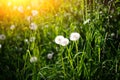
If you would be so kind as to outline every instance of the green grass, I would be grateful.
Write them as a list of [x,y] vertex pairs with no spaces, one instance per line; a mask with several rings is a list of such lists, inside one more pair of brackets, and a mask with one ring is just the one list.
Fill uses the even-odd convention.
[[[9,14],[10,17],[4,16],[0,19],[0,34],[4,34],[6,37],[5,41],[0,39],[0,43],[2,46],[0,49],[0,79],[3,80],[8,80],[6,79],[15,80],[70,80],[119,80],[120,78],[120,30],[119,25],[120,27],[120,22],[118,17],[120,17],[120,12],[119,1],[117,0],[110,2],[108,6],[105,5],[99,0],[94,1],[90,0],[92,2],[87,2],[87,0],[66,0],[58,7],[48,11],[45,13],[40,12],[40,15],[38,15],[32,18],[31,22],[29,23],[26,19],[26,15],[19,16],[19,14],[16,14],[16,16]],[[55,37],[59,35],[62,35],[70,40],[69,44],[66,46],[62,46],[55,43]],[[70,38],[70,34],[73,32],[78,32],[81,36],[79,40],[75,41],[71,41]],[[33,22],[37,24],[38,28],[34,31],[29,29],[30,24],[32,22]],[[37,57],[37,62],[32,63],[31,64],[30,59],[33,55]],[[48,59],[47,56],[50,53],[54,53],[52,59]],[[16,29],[10,30],[10,27],[13,23],[16,27],[14,28]],[[35,37],[35,40],[32,42],[29,41],[31,37]],[[89,18],[90,20],[88,23],[84,24],[84,21],[88,20]],[[25,38],[26,39],[30,42],[25,42]],[[114,9],[114,12],[112,12],[112,9]]]

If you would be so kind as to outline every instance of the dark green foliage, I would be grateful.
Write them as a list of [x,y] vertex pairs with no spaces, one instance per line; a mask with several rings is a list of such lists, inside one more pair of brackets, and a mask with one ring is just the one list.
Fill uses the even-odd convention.
[[[38,25],[38,29],[35,31],[29,29],[30,23],[25,20],[20,18],[16,16],[16,17],[13,16],[8,19],[6,16],[0,19],[0,34],[4,34],[6,35],[6,39],[4,40],[0,40],[0,44],[3,46],[0,49],[0,80],[56,80],[119,80],[120,78],[120,1],[118,0],[65,0],[58,8],[54,8],[58,10],[55,10],[46,12],[46,14],[41,13],[41,15],[39,16],[35,16],[31,21],[36,23]],[[68,45],[64,47],[56,44],[54,40],[56,36],[61,35],[69,39],[69,37],[72,32],[76,32],[80,33],[80,38],[77,42],[70,41]],[[30,63],[30,59],[32,56],[36,56],[38,60],[34,63]],[[26,44],[25,39],[31,40],[29,39],[32,37],[36,37],[35,41],[27,43]],[[47,55],[48,53],[54,53],[53,58],[48,60]],[[9,26],[14,23],[15,24],[17,28],[13,29],[15,30],[10,30]]]

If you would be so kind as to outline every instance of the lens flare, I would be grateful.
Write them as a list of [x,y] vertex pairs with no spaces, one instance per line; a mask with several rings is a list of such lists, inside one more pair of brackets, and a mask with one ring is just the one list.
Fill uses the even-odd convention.
[[0,0],[0,18],[4,16],[10,16],[8,17],[18,15],[24,16],[22,15],[27,15],[31,16],[33,14],[31,13],[34,9],[35,10],[39,11],[37,12],[43,14],[46,12],[47,13],[48,12],[52,12],[59,9],[57,9],[60,5],[62,0]]

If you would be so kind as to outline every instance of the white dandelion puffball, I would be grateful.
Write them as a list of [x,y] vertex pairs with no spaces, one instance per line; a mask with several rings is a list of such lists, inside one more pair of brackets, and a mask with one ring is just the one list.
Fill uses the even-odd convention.
[[36,38],[34,37],[30,37],[30,41],[29,39],[30,42],[34,42]]
[[115,33],[111,33],[111,37],[114,37],[115,35]]
[[26,18],[28,22],[30,22],[32,18],[33,17],[29,16]]
[[61,45],[64,46],[65,46],[69,44],[69,40],[66,38],[65,38],[61,41]]
[[55,40],[56,45],[57,44],[61,44],[61,43],[64,38],[62,35],[60,35],[56,37]]
[[5,40],[6,38],[6,36],[4,34],[0,34],[0,40]]
[[80,34],[76,32],[72,32],[74,33],[71,33],[70,38],[71,41],[76,41],[80,38]]
[[86,19],[88,20],[84,21],[83,25],[84,23],[84,25],[90,22],[90,19]]
[[48,55],[47,53],[47,58],[50,59],[54,58],[53,57],[53,54],[55,53],[49,53]]
[[35,23],[31,23],[30,26],[31,31],[32,30],[36,30],[37,29],[37,25]]
[[32,10],[31,14],[32,12],[32,16],[34,16],[38,15],[38,11],[36,10]]
[[25,43],[29,43],[28,39],[24,39],[24,41]]
[[18,9],[19,12],[23,13],[24,12],[23,7],[24,6],[19,6]]
[[32,63],[37,62],[37,57],[34,56],[30,58],[30,62]]
[[11,30],[15,29],[15,25],[11,25],[10,28]]
[[2,45],[0,43],[0,48],[2,48]]

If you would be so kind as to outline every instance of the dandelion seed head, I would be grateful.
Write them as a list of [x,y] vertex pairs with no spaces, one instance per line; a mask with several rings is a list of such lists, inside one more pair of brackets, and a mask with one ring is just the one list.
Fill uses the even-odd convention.
[[0,34],[0,40],[5,40],[6,38],[6,36],[4,34]]
[[62,35],[60,35],[56,37],[55,40],[56,45],[57,44],[61,44],[61,43],[64,38]]
[[30,37],[30,41],[29,39],[30,42],[34,42],[36,38],[34,37]]
[[0,50],[2,48],[2,44],[0,44]]
[[29,16],[26,18],[28,22],[30,22],[32,18],[33,17]]
[[30,62],[33,63],[37,62],[37,58],[38,57],[34,56],[30,58]]
[[31,14],[32,12],[32,16],[34,16],[38,15],[38,11],[36,10],[32,10]]
[[61,45],[64,46],[65,46],[69,44],[69,40],[66,38],[65,38],[61,41]]
[[101,11],[98,13],[102,14],[104,12]]
[[111,33],[111,37],[114,37],[115,35],[115,33]]
[[71,33],[70,38],[71,41],[76,41],[80,38],[80,34],[76,32],[72,32],[74,33]]
[[11,25],[10,28],[11,30],[15,29],[15,25]]
[[25,43],[29,43],[28,39],[24,39],[24,41]]
[[31,23],[30,26],[31,31],[32,30],[36,30],[37,29],[37,25],[35,23]]
[[84,23],[84,25],[90,22],[90,19],[86,19],[88,20],[84,21],[83,25]]
[[53,57],[53,54],[55,53],[49,53],[48,55],[47,53],[47,58],[50,59],[54,58]]
[[28,48],[27,52],[30,52]]
[[19,6],[18,9],[19,12],[23,13],[24,12],[23,7],[24,6]]

